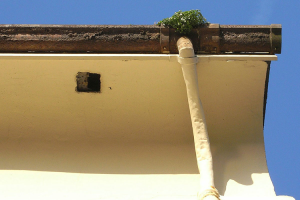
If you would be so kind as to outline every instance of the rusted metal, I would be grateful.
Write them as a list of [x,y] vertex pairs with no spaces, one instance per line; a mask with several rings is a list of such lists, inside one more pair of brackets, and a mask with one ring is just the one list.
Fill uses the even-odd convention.
[[[45,53],[147,53],[166,53],[177,54],[178,50],[176,44],[177,40],[183,35],[178,34],[174,29],[164,28],[154,25],[145,26],[135,25],[111,26],[113,25],[0,25],[0,52],[5,53],[22,53],[26,52]],[[193,43],[196,54],[213,54],[236,53],[261,53],[276,54],[281,53],[281,25],[255,26],[246,26],[210,24],[209,26],[200,27],[193,30],[188,36]]]
[[281,47],[282,43],[281,45],[282,39],[282,32],[281,25],[277,24],[272,24],[271,26],[270,33],[271,49],[272,49],[271,53],[274,54],[278,52],[281,53]]
[[160,38],[161,52],[164,53],[170,53],[170,47],[169,32],[169,28],[161,28],[160,31]]
[[[221,51],[232,52],[254,53],[265,52],[272,54],[281,54],[281,25],[261,26],[245,26],[237,25],[233,26],[221,25],[220,28],[220,37],[221,35],[220,45]],[[275,31],[275,34],[271,33]]]
[[201,50],[196,53],[205,53],[209,52],[210,53],[219,54],[220,52],[220,25],[218,24],[210,24],[208,29],[207,30],[209,31],[202,31],[202,34],[200,28],[198,35],[200,35],[200,42],[199,46],[202,47],[199,49]]

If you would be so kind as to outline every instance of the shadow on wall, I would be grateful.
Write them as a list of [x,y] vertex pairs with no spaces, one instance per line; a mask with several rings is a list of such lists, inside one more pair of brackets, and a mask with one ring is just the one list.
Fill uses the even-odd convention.
[[[103,174],[198,174],[198,172],[193,144],[177,144],[155,143],[110,143],[98,141],[52,141],[26,140],[6,140],[2,139],[0,145],[0,169],[5,170],[23,170],[42,171],[63,172],[80,173]],[[226,189],[227,182],[231,179],[243,185],[252,185],[251,173],[262,173],[267,172],[265,166],[257,164],[262,159],[251,153],[246,153],[261,148],[245,144],[241,147],[228,144],[218,144],[217,146],[213,146],[214,166],[216,186],[222,196]],[[248,157],[250,154],[254,157]]]
[[225,143],[214,146],[218,148],[213,148],[214,173],[215,179],[216,188],[218,188],[220,194],[224,195],[228,181],[233,180],[239,184],[248,186],[254,183],[251,175],[255,174],[268,173],[267,165],[265,160],[264,147],[263,143],[260,144],[256,143],[242,143],[238,145],[234,144]]
[[6,141],[2,139],[0,145],[0,169],[21,170],[51,171],[58,172],[86,173],[105,174],[196,174],[198,173],[193,144],[181,144],[139,143],[131,143],[92,141],[49,141],[27,140],[8,140]]

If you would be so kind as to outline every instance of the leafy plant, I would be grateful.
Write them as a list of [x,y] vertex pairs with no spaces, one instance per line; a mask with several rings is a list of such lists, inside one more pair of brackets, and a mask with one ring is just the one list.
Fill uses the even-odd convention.
[[182,34],[187,34],[191,32],[192,28],[196,28],[200,26],[205,24],[209,24],[205,18],[202,15],[200,11],[201,10],[194,10],[186,11],[182,12],[180,9],[177,13],[176,11],[175,13],[172,17],[168,18],[166,18],[158,22],[157,25],[162,26],[160,25],[171,28],[176,28],[176,31],[181,33]]

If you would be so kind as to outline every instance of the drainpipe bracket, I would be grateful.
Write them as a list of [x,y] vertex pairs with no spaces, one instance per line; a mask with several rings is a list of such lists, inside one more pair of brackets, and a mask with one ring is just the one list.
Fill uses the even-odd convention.
[[169,28],[162,28],[161,26],[160,31],[160,38],[161,52],[167,54],[171,53],[170,52],[170,46],[169,31],[170,33]]
[[209,28],[201,28],[201,27],[197,29],[199,39],[199,43],[196,45],[199,45],[200,49],[196,52],[202,54],[219,54],[220,52],[221,31],[219,24],[211,24],[210,23]]
[[197,198],[199,200],[203,200],[207,197],[210,196],[214,197],[214,199],[220,200],[220,196],[218,190],[213,186],[210,187],[212,188],[203,191],[200,193],[198,193]]
[[194,56],[196,57],[189,57],[187,58],[178,56],[178,62],[181,64],[186,65],[188,64],[193,65],[197,63],[198,63],[198,57]]

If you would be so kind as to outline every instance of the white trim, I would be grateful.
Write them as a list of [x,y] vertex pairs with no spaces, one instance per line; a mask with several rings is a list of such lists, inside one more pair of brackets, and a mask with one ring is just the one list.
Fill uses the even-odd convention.
[[255,61],[275,61],[277,60],[277,56],[275,55],[197,55],[198,58],[200,58],[200,60],[207,60],[205,59],[212,60],[216,60],[225,61],[223,60],[230,61],[244,61],[248,60]]

